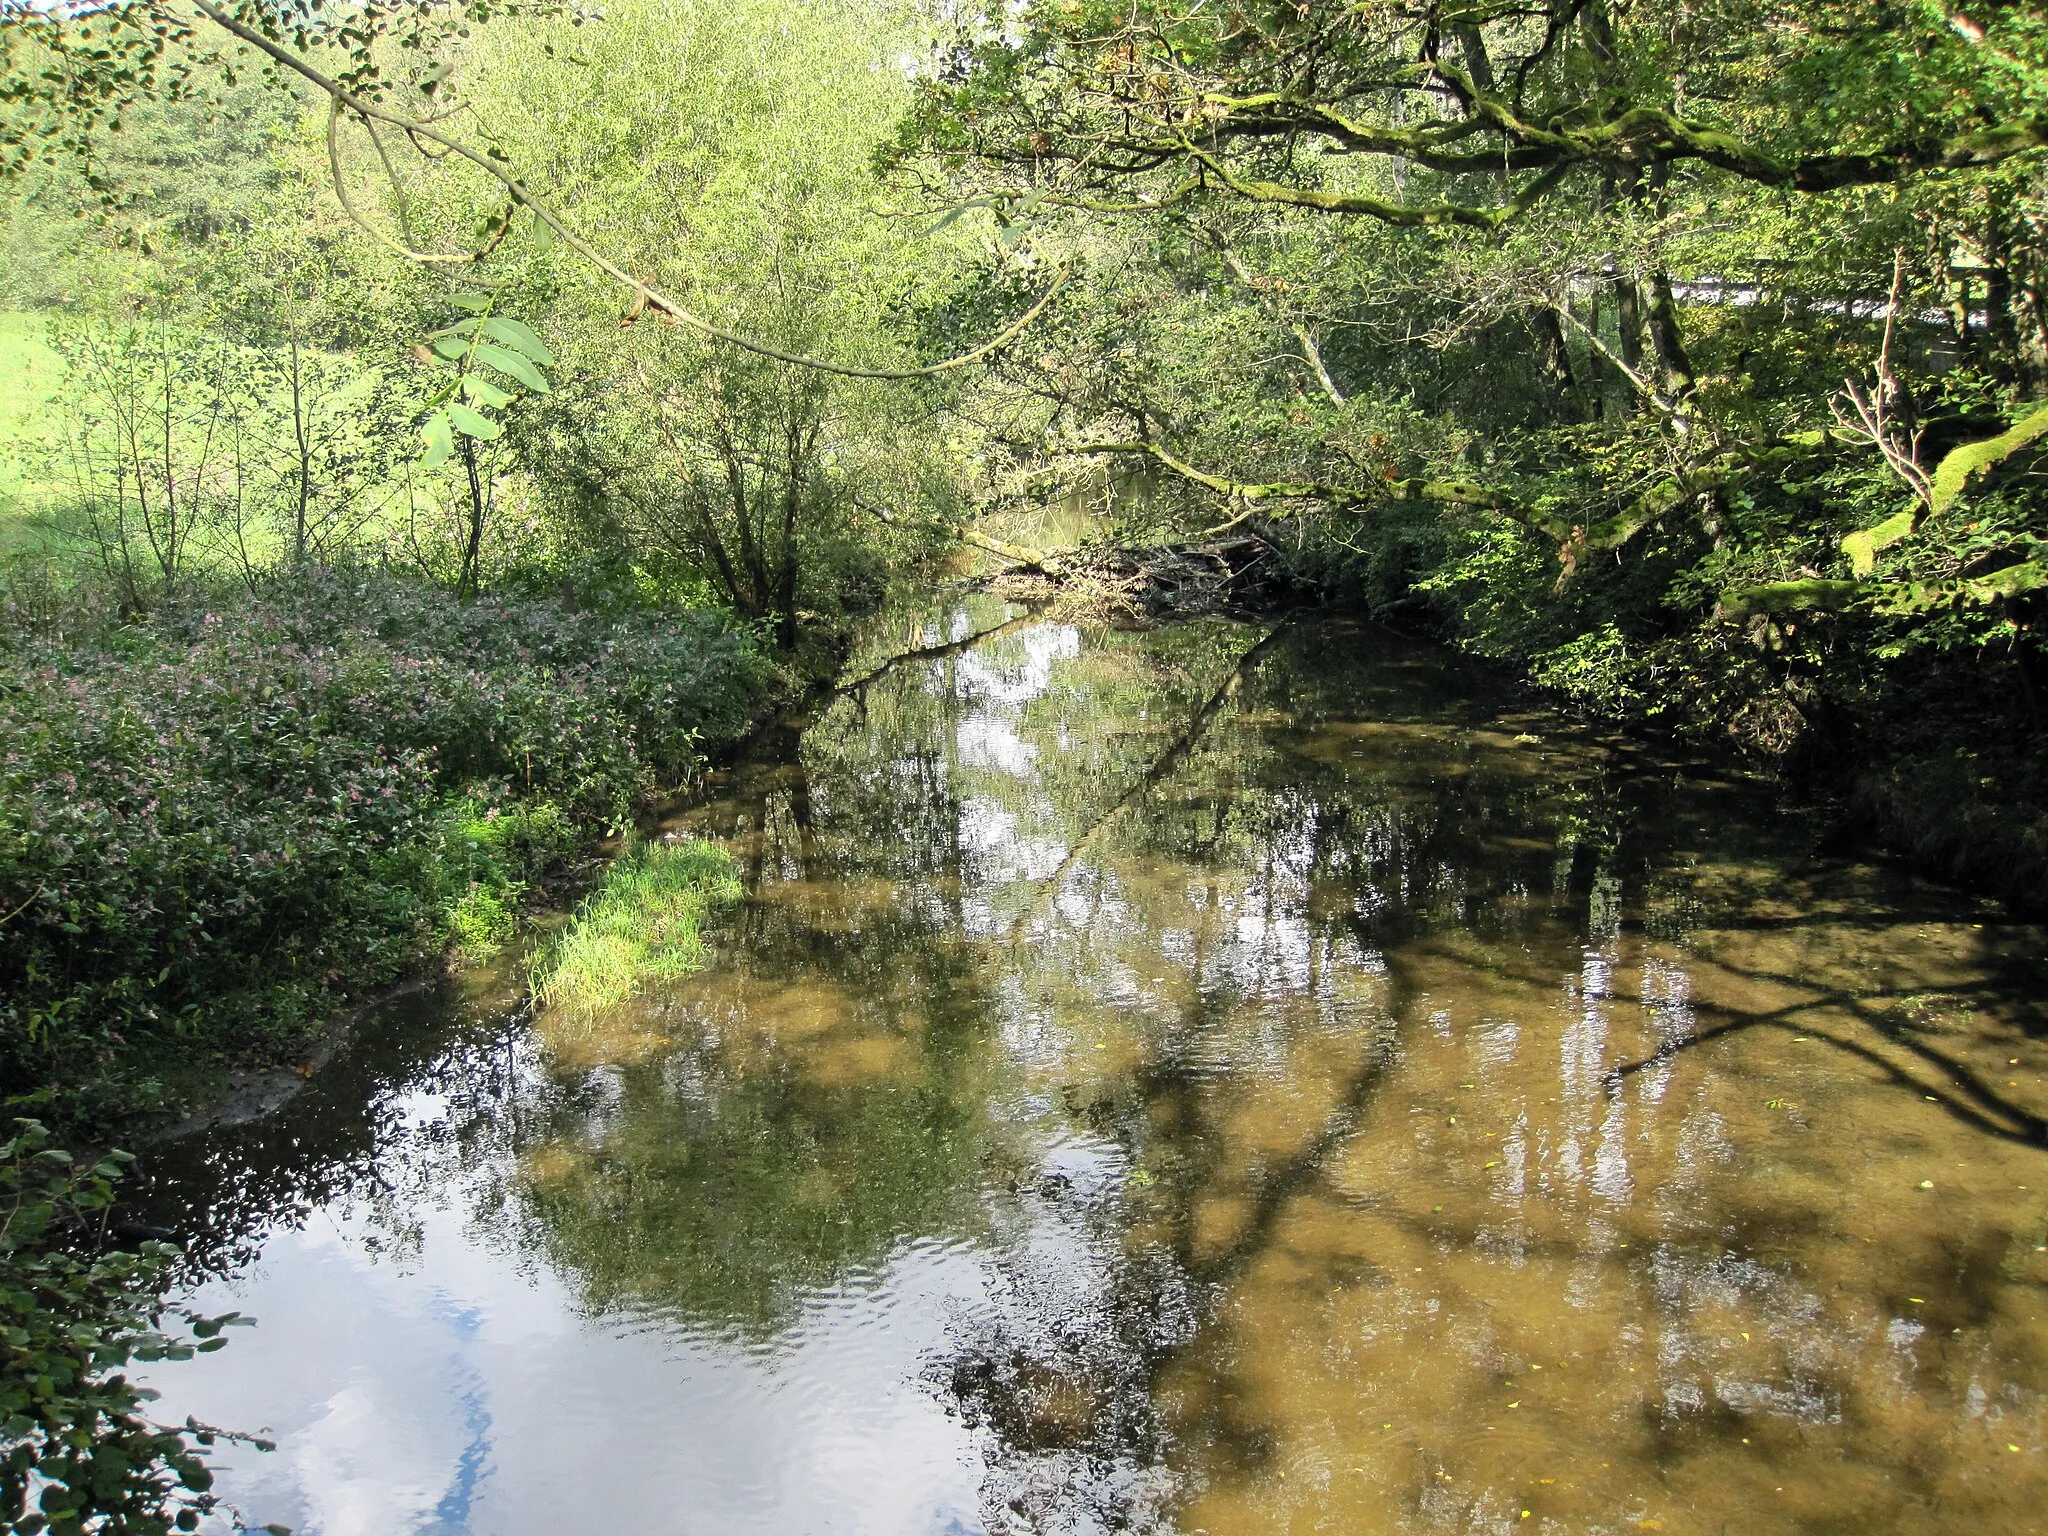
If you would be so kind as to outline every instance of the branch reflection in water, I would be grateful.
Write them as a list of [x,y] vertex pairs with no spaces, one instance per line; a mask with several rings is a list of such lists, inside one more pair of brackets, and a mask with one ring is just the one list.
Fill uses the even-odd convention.
[[891,621],[786,750],[737,767],[664,830],[728,848],[748,895],[710,928],[710,965],[561,1031],[512,1011],[508,976],[474,972],[392,1004],[279,1115],[180,1142],[155,1158],[151,1220],[198,1234],[203,1299],[261,1319],[234,1349],[163,1375],[166,1412],[273,1429],[277,1454],[230,1453],[223,1485],[249,1516],[321,1531],[1444,1531],[1531,1529],[2022,1531],[2048,1506],[2048,1144],[2040,932],[1953,894],[1817,849],[1805,822],[1734,770],[1587,734],[1441,655],[1341,621],[1084,631],[974,599]]

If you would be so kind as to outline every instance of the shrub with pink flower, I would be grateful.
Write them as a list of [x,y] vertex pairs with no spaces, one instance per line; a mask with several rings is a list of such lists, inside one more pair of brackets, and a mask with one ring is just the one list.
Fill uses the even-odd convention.
[[166,1063],[278,1057],[298,1046],[340,995],[380,981],[449,940],[459,908],[480,889],[498,898],[627,814],[640,796],[688,777],[704,744],[732,738],[759,709],[774,674],[750,639],[708,611],[580,611],[548,598],[502,598],[462,604],[439,589],[379,572],[319,573],[232,602],[222,596],[84,641],[17,640],[0,652],[0,1097],[53,1096],[59,1117],[96,1119],[158,1102]]

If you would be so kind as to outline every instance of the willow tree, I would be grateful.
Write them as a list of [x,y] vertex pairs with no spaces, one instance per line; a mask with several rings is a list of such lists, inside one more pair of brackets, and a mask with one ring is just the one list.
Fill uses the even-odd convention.
[[[784,644],[794,643],[799,614],[829,609],[845,583],[872,571],[876,535],[895,537],[863,514],[871,503],[903,511],[944,495],[943,446],[927,428],[930,388],[821,370],[798,359],[811,354],[882,374],[917,368],[894,317],[962,265],[962,254],[886,213],[870,162],[907,101],[908,85],[896,58],[917,43],[908,16],[887,4],[793,5],[774,0],[712,6],[692,0],[624,0],[597,27],[530,18],[483,31],[460,56],[444,88],[460,91],[503,155],[549,192],[551,208],[638,280],[627,293],[559,241],[545,240],[499,258],[511,302],[536,320],[560,362],[549,407],[524,423],[529,460],[542,481],[577,505],[589,525],[644,565],[682,570],[743,616],[770,624]],[[490,215],[487,185],[414,225],[422,242]],[[647,293],[681,293],[711,332],[677,325]]]

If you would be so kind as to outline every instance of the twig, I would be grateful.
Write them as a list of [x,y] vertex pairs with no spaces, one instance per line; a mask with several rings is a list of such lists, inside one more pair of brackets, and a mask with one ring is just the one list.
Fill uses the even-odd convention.
[[[1832,415],[1846,437],[1873,445],[1896,475],[1906,484],[1924,508],[1932,508],[1934,496],[1932,479],[1919,460],[1924,427],[1910,422],[1911,398],[1891,366],[1891,347],[1903,290],[1904,249],[1895,250],[1894,272],[1886,310],[1886,319],[1873,389],[1867,390],[1854,379],[1845,379],[1843,390],[1830,402]],[[1904,407],[1910,424],[1902,426],[1894,418],[1895,407]]]
[[[779,362],[848,377],[895,381],[935,376],[970,365],[1003,348],[1043,313],[1071,276],[1071,262],[1062,262],[1046,292],[1021,316],[983,345],[940,362],[909,369],[874,369],[788,352],[735,333],[699,316],[618,265],[602,253],[497,159],[433,128],[431,119],[408,118],[352,91],[287,48],[231,16],[210,0],[194,0],[195,8],[208,19],[315,86],[331,100],[330,159],[336,171],[339,197],[339,158],[334,143],[336,120],[344,110],[369,128],[380,121],[404,132],[417,145],[423,140],[472,165],[503,187],[515,204],[528,208],[572,251],[633,294],[636,303],[707,336]],[[413,251],[398,244],[363,217],[342,196],[344,210],[355,224],[415,261],[433,263],[474,260],[471,256]]]

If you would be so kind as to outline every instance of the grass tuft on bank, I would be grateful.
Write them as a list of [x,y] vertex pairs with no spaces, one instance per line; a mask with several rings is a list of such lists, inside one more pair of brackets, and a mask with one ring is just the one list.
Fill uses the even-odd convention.
[[706,953],[701,926],[714,909],[740,899],[741,887],[732,857],[716,844],[688,841],[639,845],[610,866],[600,886],[582,903],[569,926],[536,953],[528,968],[532,992],[544,1006],[591,1014],[618,1005],[650,983],[677,980],[701,967]]

